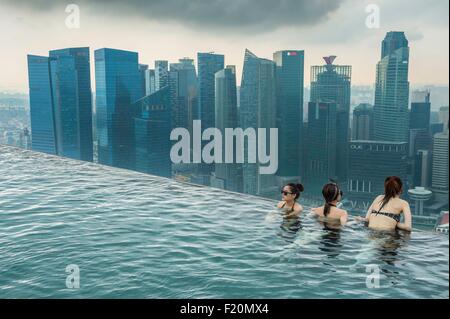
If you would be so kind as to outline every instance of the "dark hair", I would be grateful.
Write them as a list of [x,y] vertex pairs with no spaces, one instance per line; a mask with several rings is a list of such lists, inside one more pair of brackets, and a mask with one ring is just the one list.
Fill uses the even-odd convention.
[[383,200],[381,202],[382,204],[379,210],[381,211],[381,210],[389,201],[391,199],[397,196],[402,192],[403,188],[403,184],[400,178],[396,176],[390,176],[385,179],[384,187],[385,191],[385,192]]
[[300,197],[300,193],[304,191],[304,187],[303,185],[299,183],[298,184],[292,183],[290,183],[285,186],[290,187],[292,193],[296,195],[295,200],[296,200]]
[[322,194],[325,200],[324,211],[324,216],[326,216],[329,214],[331,207],[331,202],[335,201],[338,197],[339,195],[343,196],[343,193],[339,187],[337,183],[332,182],[325,184],[322,190]]

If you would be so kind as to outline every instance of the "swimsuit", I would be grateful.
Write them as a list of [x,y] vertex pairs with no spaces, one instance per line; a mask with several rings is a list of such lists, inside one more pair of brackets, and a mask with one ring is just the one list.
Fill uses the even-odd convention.
[[373,210],[371,214],[380,215],[381,215],[394,219],[398,224],[400,221],[400,216],[399,214],[395,214],[386,212],[377,211]]
[[[295,202],[294,203],[289,212],[294,212]],[[286,204],[286,202],[285,202],[281,208],[284,208]]]

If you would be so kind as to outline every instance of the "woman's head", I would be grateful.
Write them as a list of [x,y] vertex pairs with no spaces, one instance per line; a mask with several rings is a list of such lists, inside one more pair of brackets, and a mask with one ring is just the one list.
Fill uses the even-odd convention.
[[338,183],[331,182],[323,186],[322,192],[325,202],[324,210],[324,214],[326,217],[329,213],[331,208],[331,204],[334,202],[338,202],[342,199],[343,193],[342,191],[337,184]]
[[403,190],[403,184],[400,178],[396,176],[390,176],[385,179],[384,187],[385,191],[385,197],[389,197],[392,198],[397,196],[401,194]]
[[400,178],[396,176],[390,176],[385,179],[384,187],[385,191],[385,192],[380,209],[381,210],[389,201],[389,200],[398,196],[402,193],[403,189],[403,184]]
[[302,184],[289,183],[283,187],[283,188],[281,192],[283,201],[284,200],[296,200],[300,197],[300,193],[304,191],[304,188]]

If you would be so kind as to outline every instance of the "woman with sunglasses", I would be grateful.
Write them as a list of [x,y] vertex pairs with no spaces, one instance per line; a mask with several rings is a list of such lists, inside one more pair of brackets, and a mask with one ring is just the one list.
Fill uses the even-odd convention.
[[304,191],[304,188],[302,184],[297,184],[291,183],[286,185],[285,185],[281,191],[282,196],[282,200],[278,203],[277,207],[284,210],[286,214],[285,217],[288,218],[296,218],[300,215],[303,210],[303,208],[300,204],[296,202],[300,196],[300,193]]
[[348,218],[348,214],[346,210],[341,209],[337,207],[338,204],[341,200],[343,195],[342,191],[336,183],[331,182],[327,184],[323,187],[322,194],[325,200],[325,204],[323,206],[312,209],[312,212],[321,219],[328,222],[342,225],[346,224]]

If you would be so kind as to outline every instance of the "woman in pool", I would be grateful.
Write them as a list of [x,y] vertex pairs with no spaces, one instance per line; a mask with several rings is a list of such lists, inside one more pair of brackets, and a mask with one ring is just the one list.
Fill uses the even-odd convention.
[[[369,228],[376,230],[384,230],[391,231],[397,229],[405,230],[410,232],[412,229],[412,219],[410,207],[408,203],[400,198],[403,190],[403,185],[401,179],[395,176],[391,176],[386,179],[384,184],[385,194],[377,197],[369,208],[365,218],[357,217],[357,220],[367,222]],[[403,213],[404,218],[404,222],[400,223],[400,218]]]
[[300,204],[296,202],[300,196],[300,193],[304,191],[304,188],[302,184],[298,184],[290,183],[283,187],[281,192],[282,196],[282,201],[278,203],[277,207],[284,210],[286,213],[285,218],[295,218],[299,216],[303,210],[303,208]]
[[312,212],[323,221],[327,221],[327,224],[341,225],[345,225],[347,221],[348,217],[348,213],[344,210],[337,207],[337,204],[342,200],[343,193],[337,184],[330,182],[323,187],[322,194],[325,200],[325,204],[323,206],[312,209]]

